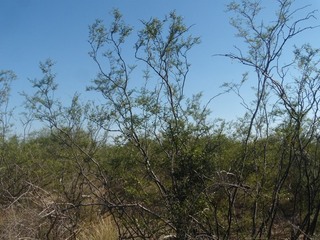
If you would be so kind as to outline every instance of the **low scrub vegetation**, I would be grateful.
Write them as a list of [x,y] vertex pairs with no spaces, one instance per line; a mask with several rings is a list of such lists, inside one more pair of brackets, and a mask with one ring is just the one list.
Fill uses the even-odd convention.
[[[90,56],[97,65],[99,73],[87,89],[101,95],[103,102],[97,106],[93,102],[82,103],[79,95],[75,94],[70,105],[66,106],[54,97],[58,87],[55,81],[54,64],[50,59],[40,64],[42,77],[31,82],[35,92],[25,95],[28,120],[40,122],[44,127],[22,139],[11,133],[7,108],[11,81],[16,77],[9,71],[0,72],[2,88],[0,95],[1,118],[0,161],[0,239],[11,239],[216,239],[310,239],[320,237],[318,224],[320,209],[319,114],[320,88],[319,51],[306,44],[300,47],[294,47],[292,63],[282,65],[282,54],[290,41],[306,30],[313,29],[306,24],[314,17],[314,12],[308,12],[302,17],[295,19],[296,15],[301,16],[307,8],[292,9],[292,2],[286,0],[276,1],[279,5],[274,20],[268,24],[259,21],[261,6],[248,0],[243,0],[240,4],[233,2],[227,7],[235,16],[231,21],[243,43],[244,48],[232,53],[217,55],[232,59],[252,69],[252,73],[243,75],[243,79],[239,83],[225,84],[225,92],[233,92],[239,96],[246,111],[243,117],[230,122],[213,119],[207,104],[202,102],[201,93],[188,96],[184,92],[189,70],[188,54],[200,39],[189,34],[190,28],[183,23],[183,19],[174,12],[163,19],[154,18],[143,22],[133,49],[134,65],[127,61],[123,49],[134,29],[125,23],[119,11],[113,11],[114,21],[107,27],[100,19],[93,23],[89,30]],[[254,100],[247,100],[240,94],[242,86],[249,78],[255,90]],[[136,72],[142,70],[143,74],[138,78]]]

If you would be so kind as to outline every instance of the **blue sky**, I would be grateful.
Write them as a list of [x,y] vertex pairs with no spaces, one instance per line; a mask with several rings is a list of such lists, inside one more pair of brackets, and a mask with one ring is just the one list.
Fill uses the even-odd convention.
[[[23,99],[18,93],[31,91],[29,80],[41,76],[38,67],[40,61],[50,58],[56,62],[57,81],[59,85],[59,96],[63,99],[70,99],[76,91],[82,93],[89,98],[95,98],[94,93],[84,93],[86,88],[97,72],[97,68],[88,55],[90,48],[88,41],[88,27],[96,18],[103,19],[107,25],[112,19],[110,13],[114,8],[118,8],[124,16],[125,21],[137,29],[141,27],[139,19],[149,20],[152,16],[161,18],[173,10],[183,16],[187,25],[194,25],[191,30],[192,35],[201,37],[202,43],[193,49],[189,59],[192,65],[187,88],[188,93],[203,91],[205,100],[222,91],[219,87],[225,82],[241,80],[241,73],[245,71],[243,67],[227,59],[211,56],[217,53],[227,53],[235,50],[232,46],[241,44],[238,38],[234,37],[235,31],[229,24],[230,14],[225,12],[227,0],[201,0],[197,1],[191,0],[0,0],[0,70],[13,70],[18,76],[12,87],[12,104],[17,106],[17,112],[22,111],[21,104]],[[217,99],[211,104],[214,116],[231,119],[241,114],[240,100],[231,94]],[[320,28],[303,35],[297,42],[310,42],[316,47],[320,47]],[[312,5],[309,10],[320,9],[320,0],[296,0],[296,6]],[[263,0],[262,3],[271,8],[275,1],[271,0]],[[319,20],[315,20],[314,24],[319,24]],[[16,120],[20,117],[16,115]]]

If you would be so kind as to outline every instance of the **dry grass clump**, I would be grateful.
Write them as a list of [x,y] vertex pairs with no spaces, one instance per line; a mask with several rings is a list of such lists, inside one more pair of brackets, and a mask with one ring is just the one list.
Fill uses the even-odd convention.
[[82,231],[80,232],[78,236],[78,240],[114,240],[119,239],[117,230],[111,218],[107,217],[108,218],[101,218],[96,222],[92,223],[88,226],[84,227]]

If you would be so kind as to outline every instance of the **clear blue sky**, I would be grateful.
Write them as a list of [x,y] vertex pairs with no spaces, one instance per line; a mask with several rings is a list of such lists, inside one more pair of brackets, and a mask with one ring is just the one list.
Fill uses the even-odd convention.
[[[173,10],[183,16],[187,25],[194,25],[191,31],[193,35],[201,37],[202,43],[193,49],[189,58],[192,65],[187,87],[188,93],[203,91],[205,99],[208,99],[222,90],[218,87],[225,82],[240,80],[243,68],[229,60],[211,56],[216,53],[227,53],[234,50],[233,46],[241,43],[234,36],[235,31],[229,24],[230,14],[225,12],[227,0],[86,0],[0,0],[0,70],[13,70],[19,78],[14,82],[12,92],[12,103],[18,107],[17,112],[22,110],[20,106],[23,100],[18,93],[23,91],[30,92],[30,85],[28,78],[42,77],[38,68],[40,61],[50,58],[56,62],[57,81],[59,85],[60,98],[70,99],[75,91],[83,92],[97,72],[97,68],[88,55],[90,48],[87,42],[88,36],[88,27],[97,18],[105,20],[106,25],[111,21],[110,13],[113,8],[117,8],[123,13],[125,21],[137,29],[141,26],[139,19],[149,19],[153,16],[161,18]],[[211,104],[215,117],[232,118],[241,113],[240,100],[234,96],[228,95],[219,98]],[[304,35],[301,41],[314,43],[320,47],[320,28]],[[310,10],[320,8],[320,0],[296,0],[297,6],[303,6],[307,4],[312,4]],[[269,7],[277,1],[264,0],[261,2]],[[320,24],[317,19],[314,24]],[[20,117],[16,115],[16,120]]]

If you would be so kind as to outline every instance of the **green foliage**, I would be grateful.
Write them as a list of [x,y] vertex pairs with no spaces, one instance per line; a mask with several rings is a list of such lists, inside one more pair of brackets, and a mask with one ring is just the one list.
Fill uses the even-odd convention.
[[[10,125],[8,120],[11,112],[6,109],[9,100],[10,84],[15,77],[11,71],[0,71],[0,100],[2,132],[0,144],[0,200],[3,216],[0,220],[0,237],[9,239],[15,231],[22,237],[50,239],[104,238],[111,235],[107,228],[111,227],[113,236],[130,239],[160,239],[171,234],[176,239],[242,239],[303,238],[310,239],[317,234],[320,209],[319,118],[318,114],[319,96],[319,51],[306,44],[301,47],[294,47],[292,64],[281,66],[281,56],[288,41],[311,27],[303,27],[302,23],[312,18],[314,12],[307,13],[304,18],[294,19],[296,14],[306,8],[291,10],[293,1],[278,1],[279,7],[273,22],[260,21],[263,8],[257,1],[245,0],[228,4],[228,9],[235,14],[231,22],[244,42],[245,48],[233,53],[223,55],[252,68],[255,75],[254,87],[255,97],[251,102],[245,102],[240,90],[252,75],[245,72],[241,83],[225,84],[229,91],[236,93],[241,99],[247,112],[242,118],[228,123],[222,120],[211,120],[208,104],[203,104],[200,92],[188,97],[184,90],[190,66],[187,54],[200,42],[199,38],[189,35],[190,28],[183,23],[183,18],[172,12],[162,19],[152,18],[148,21],[141,21],[142,27],[136,31],[137,38],[133,45],[134,65],[128,62],[130,52],[123,53],[135,30],[126,24],[119,10],[113,10],[113,21],[108,27],[99,19],[89,27],[90,56],[97,65],[98,74],[88,89],[100,93],[104,100],[99,106],[81,101],[81,94],[75,93],[68,107],[54,96],[58,88],[53,62],[48,60],[40,64],[42,77],[31,81],[35,93],[25,95],[29,121],[35,120],[46,124],[44,129],[31,134],[22,140],[15,136],[9,136]],[[98,224],[88,228],[97,230],[92,234],[82,228],[98,220]],[[113,220],[106,228],[105,222],[99,222],[102,214]],[[30,213],[30,222],[26,222],[26,213]],[[290,76],[289,71],[294,71],[294,77]]]

